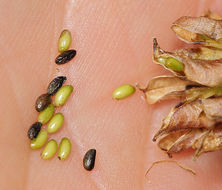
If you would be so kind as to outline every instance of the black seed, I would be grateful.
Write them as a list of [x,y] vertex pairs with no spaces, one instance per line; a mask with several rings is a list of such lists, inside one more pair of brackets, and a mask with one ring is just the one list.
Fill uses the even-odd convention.
[[94,149],[89,149],[91,150],[87,151],[83,159],[83,165],[85,169],[89,171],[93,169],[94,167],[96,155],[96,150]]
[[54,96],[59,89],[60,89],[67,79],[65,76],[61,76],[54,78],[50,83],[47,90],[47,93],[52,96],[53,94]]
[[177,108],[178,108],[184,104],[186,102],[180,102],[174,107]]
[[51,98],[49,94],[43,94],[37,98],[35,106],[36,110],[39,112],[43,111],[51,102]]
[[55,62],[55,63],[61,65],[59,64],[64,64],[68,62],[75,57],[76,53],[76,50],[69,50],[65,51],[56,57]]
[[198,87],[202,87],[199,85],[187,85],[186,88],[186,90],[188,90],[195,87],[195,88]]
[[29,129],[28,132],[28,138],[32,140],[32,139],[36,138],[39,133],[41,129],[42,124],[39,122],[34,123]]

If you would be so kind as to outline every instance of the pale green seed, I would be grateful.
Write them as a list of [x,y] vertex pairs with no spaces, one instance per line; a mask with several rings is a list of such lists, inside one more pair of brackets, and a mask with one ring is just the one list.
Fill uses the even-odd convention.
[[54,112],[55,109],[53,104],[50,104],[49,106],[44,109],[44,110],[40,112],[38,118],[38,122],[42,123],[43,124],[47,123],[51,118],[53,116]]
[[163,57],[159,57],[157,60],[157,62],[162,64],[165,65],[166,60],[167,59]]
[[55,96],[55,104],[56,106],[60,106],[64,105],[67,100],[73,91],[73,86],[69,85],[68,85],[61,87],[58,91]]
[[136,90],[134,86],[127,84],[120,86],[113,91],[112,96],[113,98],[119,100],[119,99],[123,99],[133,94],[135,91]]
[[65,137],[63,138],[62,139],[59,146],[58,157],[60,160],[65,160],[69,155],[71,151],[71,143],[69,139]]
[[31,141],[30,146],[31,149],[38,149],[42,147],[46,142],[48,137],[48,134],[46,130],[41,130],[36,138]]
[[53,157],[56,153],[57,151],[57,142],[55,140],[51,139],[47,144],[41,154],[42,159],[49,159]]
[[60,35],[58,42],[58,49],[60,53],[61,51],[61,53],[69,49],[69,48],[71,44],[72,39],[70,31],[66,30],[63,30],[61,34]]
[[170,69],[177,72],[182,72],[183,70],[183,64],[179,61],[176,59],[172,57],[170,57],[166,59],[166,61],[165,66]]
[[48,133],[54,133],[58,131],[62,126],[64,122],[64,117],[62,113],[56,113],[49,122],[47,128]]

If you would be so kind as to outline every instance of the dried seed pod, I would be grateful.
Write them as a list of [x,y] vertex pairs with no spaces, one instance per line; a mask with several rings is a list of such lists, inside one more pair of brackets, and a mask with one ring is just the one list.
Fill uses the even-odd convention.
[[67,79],[65,76],[59,76],[55,78],[50,82],[50,83],[47,90],[47,93],[52,96],[56,94],[56,92],[60,89]]
[[51,102],[51,98],[49,94],[43,94],[39,96],[36,101],[35,107],[38,112],[40,112],[44,110]]
[[76,54],[76,50],[68,50],[66,51],[65,51],[56,57],[55,62],[55,63],[59,65],[64,64],[68,62],[74,58]]
[[159,77],[154,77],[154,78],[150,80],[146,88],[140,87],[139,85],[139,89],[143,91],[145,95],[148,104],[153,104],[160,100],[174,98],[183,98],[185,97],[185,93],[187,86],[191,85],[195,85],[195,83],[190,81],[184,80],[184,79],[173,76],[157,76]]
[[95,149],[91,149],[87,151],[83,159],[83,165],[86,170],[90,171],[94,168],[96,156],[96,151]]
[[39,133],[41,129],[42,124],[40,122],[36,122],[29,128],[28,133],[28,138],[32,140],[32,139],[36,138]]
[[71,44],[72,39],[70,31],[66,30],[63,30],[61,34],[60,35],[58,43],[58,48],[59,52],[63,52],[68,50]]

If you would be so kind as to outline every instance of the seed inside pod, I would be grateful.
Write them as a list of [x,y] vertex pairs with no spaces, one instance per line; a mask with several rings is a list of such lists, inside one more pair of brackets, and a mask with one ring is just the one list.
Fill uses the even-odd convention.
[[42,159],[49,159],[53,157],[56,153],[57,149],[57,142],[55,140],[51,139],[47,144],[41,154]]
[[120,86],[113,91],[112,95],[113,99],[117,99],[117,100],[126,98],[127,97],[131,95],[135,92],[135,87],[134,87],[131,85],[128,84]]
[[42,124],[40,122],[36,122],[29,128],[28,133],[29,140],[30,138],[31,140],[35,138],[36,138],[39,133],[41,129]]
[[71,151],[71,143],[69,139],[65,137],[63,138],[62,139],[59,146],[58,156],[59,160],[65,160],[69,155]]
[[48,137],[48,134],[46,130],[41,130],[36,138],[31,141],[30,146],[31,149],[38,149],[42,147],[46,142]]
[[67,79],[65,76],[59,76],[55,78],[50,82],[50,83],[47,90],[47,93],[52,96],[56,94],[56,92],[60,89]]
[[58,48],[59,52],[63,52],[69,49],[72,40],[70,31],[66,30],[63,30],[59,38],[58,44]]
[[74,58],[76,54],[76,50],[69,50],[65,51],[56,57],[55,62],[55,63],[61,65],[59,64],[64,64],[68,62]]
[[55,105],[58,106],[63,106],[73,91],[73,86],[71,85],[68,85],[61,87],[56,94],[55,97],[54,102],[55,100]]
[[85,169],[89,171],[93,169],[94,168],[96,155],[96,150],[94,149],[89,149],[91,150],[87,151],[83,159],[83,165]]
[[49,94],[43,94],[37,98],[35,106],[36,110],[39,112],[43,111],[51,102],[51,98]]
[[49,106],[39,113],[38,120],[40,123],[44,124],[48,122],[50,120],[54,113],[54,106],[55,105],[51,104]]
[[54,133],[58,131],[62,126],[64,122],[64,117],[62,113],[56,113],[52,118],[48,124],[47,129],[48,133]]

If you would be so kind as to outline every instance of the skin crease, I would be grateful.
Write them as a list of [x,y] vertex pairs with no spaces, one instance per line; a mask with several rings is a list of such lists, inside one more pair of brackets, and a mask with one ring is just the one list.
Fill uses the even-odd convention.
[[[183,15],[198,16],[208,8],[218,13],[222,11],[220,0],[193,1],[153,0],[115,0],[93,0],[68,0],[54,1],[16,0],[8,1],[0,2],[0,41],[1,57],[0,70],[1,90],[0,97],[1,101],[0,118],[1,123],[0,130],[0,189],[9,190],[62,190],[80,189],[89,190],[140,190],[144,189],[157,190],[169,189],[174,190],[210,189],[217,190],[221,189],[222,165],[221,166],[222,152],[219,151],[202,155],[196,162],[192,161],[192,151],[190,150],[175,156],[174,159],[196,170],[196,177],[171,163],[161,164],[153,168],[146,179],[144,174],[152,162],[169,158],[151,140],[154,134],[159,128],[162,120],[177,101],[165,101],[151,106],[146,104],[142,93],[138,91],[132,96],[124,100],[118,101],[112,99],[112,92],[117,86],[127,83],[134,84],[138,83],[146,85],[149,79],[160,74],[168,74],[165,70],[159,66],[152,63],[152,37],[156,37],[163,49],[171,50],[184,46],[170,29],[172,22]],[[50,160],[41,160],[40,156],[41,150],[30,150],[27,135],[27,130],[37,119],[38,114],[35,110],[34,105],[36,98],[41,94],[46,92],[47,86],[52,79],[59,75],[67,76],[66,84],[72,84],[75,91],[63,107],[56,110],[63,113],[65,118],[63,129],[55,134],[49,135],[49,139],[54,139],[59,143],[62,137],[69,137],[73,146],[69,159],[60,162],[56,157]],[[71,48],[77,49],[77,56],[69,64],[57,66],[53,61],[58,54],[57,41],[62,29],[69,29],[73,37]],[[98,151],[94,171],[88,172],[82,167],[82,159],[86,151],[94,147]]]

